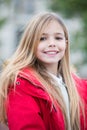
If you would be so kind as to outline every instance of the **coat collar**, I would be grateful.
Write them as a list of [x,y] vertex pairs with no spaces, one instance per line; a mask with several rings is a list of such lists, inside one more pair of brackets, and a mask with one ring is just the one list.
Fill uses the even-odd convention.
[[25,68],[21,70],[20,70],[18,75],[21,77],[23,77],[23,78],[28,80],[29,81],[34,85],[37,87],[39,87],[43,88],[44,87],[40,81],[39,80],[34,69],[26,67],[27,68]]
[[25,91],[26,91],[33,96],[38,97],[45,100],[49,101],[51,105],[51,100],[49,95],[48,94],[45,89],[45,87],[40,81],[38,78],[36,73],[34,69],[33,68],[29,68],[27,67],[19,71],[18,76],[23,78],[29,81],[32,85],[32,87],[29,87],[29,88],[30,91],[24,89],[29,89],[27,88],[22,89]]

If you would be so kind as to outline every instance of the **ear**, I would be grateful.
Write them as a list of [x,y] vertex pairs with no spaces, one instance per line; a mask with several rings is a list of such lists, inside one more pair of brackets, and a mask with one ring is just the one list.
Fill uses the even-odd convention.
[[66,49],[68,45],[68,40],[65,40],[66,44]]
[[68,40],[65,40],[66,43],[68,43]]

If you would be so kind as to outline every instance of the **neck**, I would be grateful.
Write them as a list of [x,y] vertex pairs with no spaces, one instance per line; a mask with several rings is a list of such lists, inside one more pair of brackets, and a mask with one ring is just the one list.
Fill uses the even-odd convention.
[[50,65],[52,66],[49,65],[47,66],[46,67],[47,71],[57,76],[58,74],[58,72],[57,65]]

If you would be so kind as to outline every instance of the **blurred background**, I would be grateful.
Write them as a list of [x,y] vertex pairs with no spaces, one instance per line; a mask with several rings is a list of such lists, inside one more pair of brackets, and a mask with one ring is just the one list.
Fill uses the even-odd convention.
[[[0,69],[4,61],[12,55],[16,48],[19,43],[21,36],[24,30],[24,28],[30,18],[36,13],[38,13],[44,11],[52,11],[57,13],[63,18],[65,23],[67,27],[69,32],[70,44],[71,53],[70,57],[71,61],[72,69],[74,69],[74,71],[77,71],[78,75],[83,78],[87,78],[87,0],[0,0]],[[8,128],[4,126],[0,125],[0,130],[7,130]]]
[[76,71],[77,71],[78,75],[79,75],[84,78],[87,78],[87,0],[0,0],[0,68],[3,62],[3,61],[10,57],[12,55],[20,41],[21,35],[23,33],[24,27],[27,23],[30,18],[31,18],[33,14],[43,11],[52,11],[57,13],[63,18],[65,23],[67,27],[69,32],[70,44],[71,52],[71,56],[70,56],[72,68]]

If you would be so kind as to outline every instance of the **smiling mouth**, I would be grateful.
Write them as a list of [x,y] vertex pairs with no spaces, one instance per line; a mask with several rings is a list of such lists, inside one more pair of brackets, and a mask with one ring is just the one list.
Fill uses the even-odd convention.
[[58,51],[45,51],[44,53],[46,54],[53,55],[59,53]]

